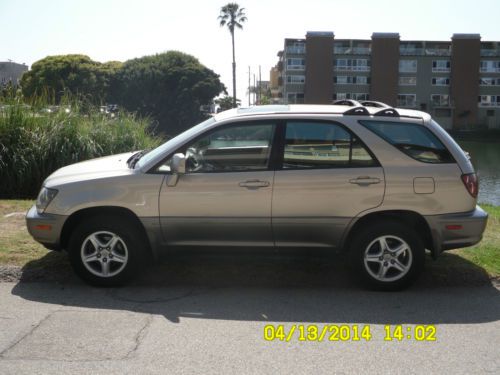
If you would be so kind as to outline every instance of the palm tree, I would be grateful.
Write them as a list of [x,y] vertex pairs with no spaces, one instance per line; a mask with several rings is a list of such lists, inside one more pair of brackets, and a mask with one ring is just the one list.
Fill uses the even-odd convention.
[[235,52],[235,48],[234,35],[235,27],[241,29],[243,28],[242,23],[247,20],[245,13],[245,8],[240,8],[237,3],[229,3],[222,7],[218,19],[222,28],[226,24],[231,34],[232,42],[232,51],[233,61],[232,65],[233,83],[233,107],[237,107],[236,98],[236,71]]

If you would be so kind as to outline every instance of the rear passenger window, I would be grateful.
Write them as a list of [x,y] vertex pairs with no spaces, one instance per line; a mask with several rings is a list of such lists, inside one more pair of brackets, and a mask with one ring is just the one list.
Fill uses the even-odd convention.
[[455,163],[453,157],[440,140],[428,129],[422,125],[398,122],[371,121],[368,120],[364,121],[358,121],[364,126],[394,146],[407,155],[419,161],[427,163]]
[[378,165],[377,161],[373,158],[365,147],[358,139],[345,129],[337,124],[333,124],[316,122],[298,122],[288,122],[286,126],[286,130],[283,165],[283,169],[314,168],[355,167],[366,167]]

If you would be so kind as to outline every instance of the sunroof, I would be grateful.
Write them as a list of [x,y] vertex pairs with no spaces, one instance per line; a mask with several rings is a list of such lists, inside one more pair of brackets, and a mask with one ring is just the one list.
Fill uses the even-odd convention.
[[239,114],[262,113],[269,112],[288,112],[290,109],[288,105],[266,105],[264,106],[257,106],[245,108],[239,108],[238,111]]

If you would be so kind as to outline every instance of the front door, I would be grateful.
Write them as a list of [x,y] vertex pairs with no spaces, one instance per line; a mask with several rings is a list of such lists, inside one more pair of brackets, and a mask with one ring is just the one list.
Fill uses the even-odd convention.
[[271,224],[271,203],[274,173],[270,166],[272,144],[275,131],[275,123],[268,122],[236,123],[212,130],[178,150],[186,155],[186,173],[180,176],[175,186],[168,186],[167,182],[171,175],[166,177],[161,189],[159,205],[162,233],[166,243],[172,245],[234,245],[269,246],[273,244]]
[[303,121],[287,121],[282,156],[282,168],[275,173],[272,208],[274,237],[277,246],[321,246],[336,247],[340,241],[345,229],[354,216],[363,211],[377,206],[382,203],[385,183],[383,170],[374,157],[357,137],[340,124],[331,122],[305,120]]

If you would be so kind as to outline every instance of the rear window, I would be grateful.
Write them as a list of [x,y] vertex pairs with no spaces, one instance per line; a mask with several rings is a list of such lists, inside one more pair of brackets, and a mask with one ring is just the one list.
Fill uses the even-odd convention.
[[371,121],[367,120],[359,122],[364,126],[394,146],[407,155],[419,161],[427,163],[454,163],[455,161],[450,153],[439,139],[428,129],[421,125],[408,123],[383,121]]

